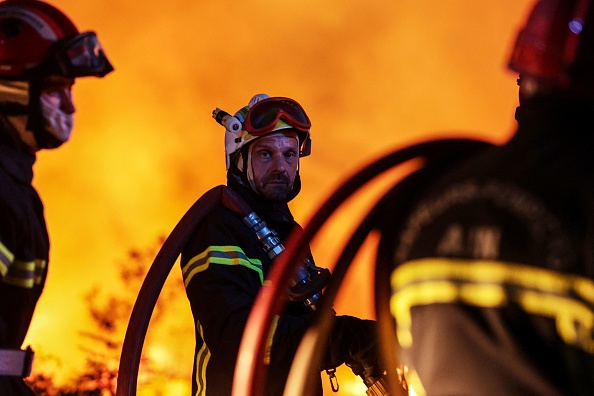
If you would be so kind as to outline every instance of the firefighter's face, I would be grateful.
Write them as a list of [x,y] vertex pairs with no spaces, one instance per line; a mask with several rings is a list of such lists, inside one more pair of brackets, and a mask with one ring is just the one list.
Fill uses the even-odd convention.
[[292,133],[285,134],[276,134],[263,137],[255,141],[252,148],[251,157],[251,162],[253,173],[253,178],[257,191],[268,200],[286,202],[293,187],[299,164],[299,144],[296,134]]
[[69,140],[72,132],[75,109],[72,97],[72,87],[74,83],[74,79],[55,75],[47,77],[43,82],[40,98],[41,113],[43,118],[43,124],[45,131],[53,137],[53,143],[47,148],[54,148]]

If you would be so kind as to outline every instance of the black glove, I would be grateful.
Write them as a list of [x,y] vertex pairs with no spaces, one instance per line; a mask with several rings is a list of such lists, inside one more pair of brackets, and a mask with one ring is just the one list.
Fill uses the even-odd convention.
[[336,316],[331,335],[328,341],[328,348],[323,365],[323,369],[331,369],[339,366],[344,363],[351,368],[354,374],[362,377],[365,383],[369,386],[383,375],[383,371],[380,364],[377,334],[375,321],[361,319],[350,316]]

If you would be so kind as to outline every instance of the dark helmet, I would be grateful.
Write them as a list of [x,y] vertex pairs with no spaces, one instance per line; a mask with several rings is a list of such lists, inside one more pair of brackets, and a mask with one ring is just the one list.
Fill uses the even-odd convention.
[[[102,77],[114,70],[93,31],[80,32],[68,16],[53,6],[40,0],[0,0],[0,121],[2,125],[0,139],[20,147],[23,143],[31,149],[54,148],[64,143],[62,138],[56,138],[46,127],[47,119],[42,113],[41,95],[45,77],[56,75],[71,78],[90,76]],[[30,140],[30,132],[34,135],[35,145]]]
[[80,33],[72,21],[63,13],[55,7],[40,0],[7,0],[0,2],[0,78],[11,80],[28,80],[32,78],[53,74],[58,74],[68,77],[98,76],[102,77],[113,70],[103,51],[94,32],[88,32]]
[[519,73],[522,79],[526,78],[530,80],[535,91],[543,89],[573,93],[585,93],[591,96],[594,92],[594,8],[591,0],[539,0],[533,8],[525,25],[519,33],[509,63],[509,68]]

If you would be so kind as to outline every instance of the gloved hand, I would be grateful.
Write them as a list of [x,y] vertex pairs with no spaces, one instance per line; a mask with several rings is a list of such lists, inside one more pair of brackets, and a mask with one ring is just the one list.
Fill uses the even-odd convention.
[[378,341],[375,321],[361,319],[350,316],[337,316],[329,339],[327,352],[323,364],[323,369],[329,369],[337,367],[344,363],[351,368],[354,374],[362,377],[365,383],[369,386],[383,375],[379,357]]

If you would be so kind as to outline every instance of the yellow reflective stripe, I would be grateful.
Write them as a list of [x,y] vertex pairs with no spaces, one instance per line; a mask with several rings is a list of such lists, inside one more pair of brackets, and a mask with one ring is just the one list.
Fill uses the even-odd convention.
[[36,284],[40,284],[46,272],[47,266],[47,261],[45,260],[41,260],[37,259],[39,260],[35,260],[35,272],[34,283]]
[[[207,346],[205,340],[200,349],[196,353],[196,375],[197,391],[195,396],[204,396],[206,393],[206,371],[211,354]],[[203,328],[197,321],[196,323],[197,329],[202,340],[204,340]]]
[[[206,371],[211,354],[207,346],[205,340],[200,348],[196,353],[196,375],[197,391],[194,396],[205,396],[207,386],[206,379]],[[277,314],[273,320],[269,337],[268,337],[264,359],[264,364],[269,365],[270,363],[270,356],[273,338],[278,324],[279,317]],[[202,340],[204,339],[203,329],[199,322],[196,322],[198,332]]]
[[270,363],[270,358],[273,341],[274,336],[276,331],[279,319],[279,315],[275,315],[271,324],[271,327],[268,339],[267,340],[265,351],[264,360],[264,364],[269,365]]
[[8,268],[6,264],[2,261],[0,261],[0,276],[4,277],[7,273],[8,272]]
[[240,247],[236,246],[209,246],[205,251],[193,257],[182,269],[182,273],[186,288],[194,276],[208,268],[210,264],[229,265],[237,265],[249,268],[257,272],[261,283],[265,282],[261,262],[259,259],[248,258]]
[[588,279],[578,278],[574,280],[573,286],[573,290],[577,293],[579,297],[587,301],[594,301],[594,282]]
[[36,259],[37,260],[25,262],[16,260],[10,268],[3,281],[6,283],[23,288],[31,288],[38,284],[40,284],[43,278],[47,264],[46,260]]
[[448,282],[427,282],[427,283],[416,285],[400,290],[393,294],[390,300],[390,309],[393,315],[397,320],[397,335],[399,343],[404,347],[410,347],[412,344],[412,335],[410,329],[412,323],[411,319],[410,308],[413,306],[418,306],[455,301],[457,294],[456,287]]
[[423,259],[411,261],[397,268],[397,276],[392,278],[394,287],[398,287],[425,279],[436,279],[440,278],[449,279],[463,279],[483,283],[487,280],[491,283],[512,283],[523,286],[556,292],[567,291],[569,284],[580,278],[562,276],[551,270],[529,267],[514,263],[507,263],[484,260],[458,260],[439,258],[437,259]]
[[206,258],[208,254],[208,248],[207,250],[189,260],[187,264],[182,268],[182,274],[184,281],[186,288],[194,275],[207,269],[209,264]]
[[469,305],[490,308],[503,306],[510,300],[520,305],[527,313],[551,318],[555,320],[558,334],[566,343],[578,346],[588,353],[594,353],[594,311],[594,282],[584,277],[561,274],[554,271],[517,264],[491,261],[479,261],[430,258],[410,261],[396,268],[391,277],[393,294],[390,302],[391,312],[397,319],[397,326],[398,339],[402,346],[409,347],[412,343],[410,307],[442,303],[452,303],[459,302]]
[[10,266],[14,259],[14,255],[0,240],[0,274],[1,276],[5,276],[7,274],[9,266]]
[[556,319],[557,332],[567,344],[578,345],[588,353],[594,353],[594,340],[591,333],[594,329],[594,312],[587,306],[581,302],[567,298],[539,293],[525,292],[520,295],[520,303],[524,310],[545,316],[552,317]]
[[406,374],[406,380],[409,390],[409,395],[426,396],[426,392],[423,385],[421,380],[416,370],[412,367],[408,367]]

